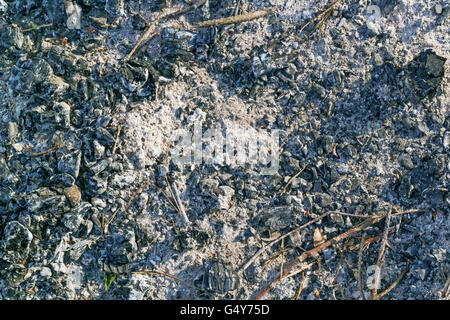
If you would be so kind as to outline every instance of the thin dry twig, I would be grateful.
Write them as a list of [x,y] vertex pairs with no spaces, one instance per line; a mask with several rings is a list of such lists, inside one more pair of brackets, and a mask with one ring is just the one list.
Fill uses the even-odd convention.
[[[186,8],[184,8],[172,13],[170,13],[161,17],[160,20],[167,20],[175,18],[179,16],[187,13],[200,7],[205,4],[207,0],[200,0],[200,1]],[[146,43],[141,47],[143,51],[145,51],[153,38],[160,35],[161,31],[157,31],[150,36],[146,39]]]
[[29,150],[30,155],[35,156],[40,156],[51,152],[55,150],[60,148],[62,145],[62,143],[59,143],[54,146],[46,150],[41,152],[35,153],[31,151],[31,148],[29,149],[30,151]]
[[167,196],[165,192],[161,189],[155,185],[151,185],[154,187],[158,189],[158,191],[162,193],[166,199],[174,209],[176,211],[178,211],[177,206],[170,200],[169,196]]
[[105,226],[106,228],[105,222],[105,218],[104,220],[105,216],[104,213],[102,213],[101,218],[102,218],[101,221],[101,227],[102,233],[104,236],[105,232]]
[[330,7],[326,12],[322,19],[319,21],[313,29],[308,35],[309,36],[314,33],[318,28],[319,31],[319,37],[320,37],[323,31],[324,24],[326,20],[330,15],[332,11],[331,12],[332,7]]
[[301,170],[297,173],[291,178],[283,189],[281,193],[281,195],[285,193],[286,192],[289,185],[304,171],[309,164],[310,163],[306,163]]
[[267,237],[269,238],[259,237],[259,239],[265,242],[270,242],[278,238],[281,234],[279,232],[275,232],[269,235],[271,236]]
[[302,292],[305,279],[305,275],[303,271],[302,274],[302,278],[300,284],[300,285],[294,298],[292,299],[295,300],[299,300],[300,296]]
[[377,299],[378,293],[377,294],[378,287],[379,282],[380,284],[381,270],[385,260],[385,254],[386,246],[388,239],[389,230],[391,219],[391,214],[390,210],[389,210],[386,216],[385,225],[383,236],[382,244],[380,248],[379,254],[375,271],[374,278],[374,285],[371,291],[372,297],[373,300]]
[[450,288],[450,277],[448,277],[445,285],[442,291],[441,292],[441,298],[443,299],[447,298],[448,294],[449,296]]
[[344,262],[342,257],[341,256],[338,262],[338,267],[337,265],[335,276],[332,282],[333,285],[337,283],[338,275],[339,277],[339,272],[341,271],[343,263]]
[[282,279],[286,279],[292,277],[305,270],[311,268],[316,262],[318,265],[318,269],[320,269],[320,261],[318,258],[317,260],[311,263],[304,265],[299,268],[295,270],[290,272],[288,275],[284,275],[282,278]]
[[405,276],[409,269],[409,267],[406,267],[394,283],[391,284],[391,286],[381,293],[376,295],[376,300],[382,299],[381,298],[392,290],[402,279]]
[[362,245],[363,252],[372,242],[378,241],[382,236],[381,232],[380,234],[370,238],[364,239],[364,242],[359,244],[353,245],[352,245],[347,249],[351,250],[349,251],[360,250]]
[[[388,212],[381,212],[374,216],[370,217],[354,227],[345,232],[302,254],[286,266],[283,275],[276,278],[269,283],[260,293],[255,300],[261,300],[268,292],[274,284],[278,283],[281,279],[286,277],[285,275],[289,273],[292,269],[296,267],[309,257],[313,256],[332,245],[337,243],[354,235],[377,223],[387,216],[390,218],[392,215]],[[382,293],[383,295],[390,291],[401,280],[401,276],[389,288]],[[410,213],[413,212],[422,212],[422,210],[409,210],[403,212],[397,213],[397,215]],[[386,239],[385,246],[387,242],[387,236],[388,232],[386,232],[389,228],[385,228],[385,235]],[[379,298],[381,294],[374,296]],[[389,222],[385,224],[389,227]]]
[[416,213],[425,212],[424,210],[420,209],[409,209],[411,210],[401,211],[390,215],[393,217],[394,217],[406,214],[412,213]]
[[240,270],[243,271],[247,269],[263,252],[276,243],[281,240],[284,239],[290,235],[301,230],[314,223],[322,219],[331,213],[329,212],[326,213],[312,220],[293,230],[289,232],[284,235],[279,237],[267,244],[263,245],[264,246],[260,249],[258,251],[244,266],[242,266]]
[[365,294],[364,294],[361,276],[362,258],[363,253],[364,249],[365,235],[363,235],[361,239],[359,251],[358,255],[357,278],[359,289],[362,300],[366,300]]
[[112,223],[121,207],[119,206],[114,212],[110,218],[106,222],[105,224],[104,219],[104,215],[102,212],[102,230],[105,230],[106,227]]
[[264,263],[262,266],[262,270],[263,269],[275,260],[280,256],[286,252],[288,251],[288,249],[284,249],[280,251],[275,254],[266,261]]
[[175,186],[170,184],[167,177],[165,170],[164,172],[164,176],[169,192],[172,197],[173,201],[171,201],[169,197],[158,187],[152,183],[148,183],[139,188],[131,197],[126,206],[125,211],[127,211],[131,203],[134,199],[144,188],[149,187],[153,187],[157,189],[163,194],[166,199],[171,205],[182,217],[185,224],[191,224],[187,216],[180,198],[178,191]]
[[[166,173],[164,171],[164,175],[167,187],[169,190],[170,196],[171,194],[173,201],[174,199],[175,207],[176,211],[178,212],[180,216],[184,217],[186,214],[183,215],[182,210],[180,207],[180,203],[182,205],[178,196],[178,200],[175,194],[176,189],[172,188],[172,187],[168,180]],[[187,221],[189,221],[188,219]],[[184,212],[184,209],[183,210]]]
[[319,22],[313,29],[313,30],[303,37],[301,37],[294,35],[290,34],[286,34],[282,36],[278,39],[273,42],[268,48],[269,51],[277,44],[283,40],[289,37],[293,37],[297,40],[302,42],[309,39],[309,37],[318,27],[322,28],[325,20],[326,20],[331,13],[334,7],[337,3],[341,1],[342,0],[335,0],[328,8],[321,13],[310,20],[302,26],[298,33],[300,33],[301,34],[306,27],[320,18],[322,18]]
[[270,8],[268,9],[254,12],[250,13],[228,17],[216,19],[204,21],[197,24],[192,27],[194,28],[201,28],[205,27],[225,25],[238,23],[252,20],[260,18],[272,13],[277,9],[274,8]]
[[173,207],[175,211],[178,211],[177,207],[170,199],[162,189],[155,185],[151,183],[150,183],[146,185],[145,184],[144,188],[148,186],[148,187],[152,187],[157,189],[160,193],[162,193],[171,206]]
[[[341,241],[367,228],[380,221],[385,215],[379,215],[369,218],[347,231],[343,233],[304,253],[285,267],[284,274],[287,274],[294,268],[302,262],[309,257],[313,256],[332,245]],[[270,282],[268,286],[260,293],[256,299],[259,300],[263,298],[273,285],[281,280],[281,278],[279,275],[277,278]]]
[[184,207],[180,198],[179,193],[175,185],[173,185],[175,184],[171,185],[172,193],[174,199],[176,203],[179,210],[179,213],[183,219],[184,223],[189,226],[190,222],[184,209]]
[[332,211],[329,213],[334,214],[338,214],[344,216],[354,217],[359,218],[363,218],[365,219],[369,217],[368,215],[364,215],[354,214],[347,213],[336,211]]
[[332,102],[330,100],[328,104],[328,109],[327,116],[331,118],[334,106]]
[[156,18],[150,24],[147,28],[144,33],[136,44],[130,52],[124,59],[124,61],[127,61],[131,59],[131,58],[140,46],[150,35],[154,30],[158,22],[164,15],[169,7],[170,7],[172,0],[167,0],[163,8]]

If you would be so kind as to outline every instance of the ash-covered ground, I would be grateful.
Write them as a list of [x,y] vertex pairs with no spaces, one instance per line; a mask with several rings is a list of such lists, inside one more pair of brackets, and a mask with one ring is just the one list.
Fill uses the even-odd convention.
[[[450,94],[449,90],[450,10],[447,1],[423,0],[341,0],[337,2],[313,0],[175,0],[166,8],[166,1],[120,0],[0,0],[0,299],[254,299],[296,259],[325,241],[352,230],[371,217],[389,216],[355,234],[335,242],[288,271],[262,298],[274,299],[370,299],[375,267],[382,264],[378,294],[394,285],[381,299],[450,299],[449,210]],[[224,150],[217,137],[206,137],[197,144],[203,155],[180,164],[176,159],[174,133],[184,129],[189,151],[196,125],[202,134],[213,128],[248,145],[242,161],[209,161]],[[249,156],[260,135],[271,135],[278,131],[277,146],[271,164]],[[269,9],[264,17],[232,24],[195,27],[199,22],[228,17],[238,17]],[[124,59],[156,18],[160,17],[149,37],[129,60]],[[326,213],[332,213],[271,245],[271,241]],[[275,171],[263,172],[269,164],[275,165]],[[262,247],[263,253],[250,261]],[[386,254],[379,259],[382,247]]]

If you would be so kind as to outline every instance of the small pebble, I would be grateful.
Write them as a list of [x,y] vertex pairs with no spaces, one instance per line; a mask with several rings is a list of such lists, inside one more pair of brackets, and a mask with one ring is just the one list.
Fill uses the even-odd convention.
[[52,275],[51,269],[47,267],[43,267],[41,270],[40,275],[45,278],[50,278]]
[[71,185],[73,186],[64,189],[64,193],[71,205],[73,207],[80,203],[81,199],[81,194],[80,190],[77,185]]
[[435,9],[436,14],[441,14],[443,11],[443,9],[442,5],[438,4],[436,4]]
[[19,133],[18,124],[15,122],[8,122],[8,126],[7,124],[8,130],[8,138],[10,143],[13,143],[16,137]]

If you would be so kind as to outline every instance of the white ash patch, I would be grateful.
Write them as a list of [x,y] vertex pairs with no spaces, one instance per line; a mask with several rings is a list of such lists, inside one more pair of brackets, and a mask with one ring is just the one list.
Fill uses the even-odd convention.
[[157,157],[166,151],[167,146],[170,142],[169,138],[172,132],[174,123],[173,118],[172,105],[180,102],[167,100],[160,105],[144,102],[138,109],[128,113],[124,128],[124,132],[125,136],[122,141],[122,150],[129,158],[133,163],[136,169],[141,169],[148,165],[152,165]]

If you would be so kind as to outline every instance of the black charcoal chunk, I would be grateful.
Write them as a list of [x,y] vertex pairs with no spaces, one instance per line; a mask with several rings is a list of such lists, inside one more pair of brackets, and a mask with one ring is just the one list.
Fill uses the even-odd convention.
[[203,266],[204,270],[202,285],[202,289],[205,290],[221,294],[227,293],[227,292],[238,289],[239,285],[239,278],[237,274],[233,271],[231,265],[214,259],[209,259],[204,262]]

